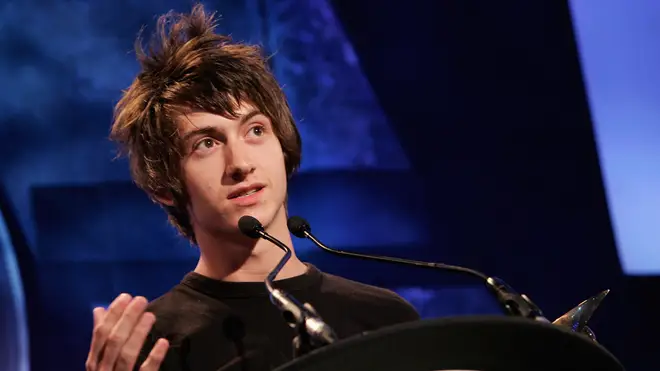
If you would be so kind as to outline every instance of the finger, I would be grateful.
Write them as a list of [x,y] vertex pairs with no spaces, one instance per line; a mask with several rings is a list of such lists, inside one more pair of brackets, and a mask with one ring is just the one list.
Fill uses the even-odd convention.
[[[92,371],[96,369],[96,363],[97,365],[96,358],[92,351],[98,339],[93,336],[92,341],[86,362],[86,371]],[[102,322],[103,318],[105,314],[105,309],[101,307],[98,307],[93,309],[93,328],[97,328]]]
[[145,362],[140,366],[140,371],[157,371],[162,363],[169,347],[169,343],[166,339],[162,338],[157,341]]
[[148,301],[143,297],[136,297],[128,305],[108,336],[100,365],[100,370],[104,371],[113,369],[116,361],[122,348],[134,329],[141,316],[146,308]]
[[99,357],[102,350],[109,335],[117,320],[121,315],[131,299],[131,296],[127,294],[121,294],[111,303],[107,311],[96,309],[93,311],[94,315],[94,327],[90,350],[86,364],[88,370],[95,370],[99,362]]
[[101,322],[102,322],[106,312],[104,308],[102,307],[98,307],[93,310],[93,315],[94,325],[95,327],[101,324]]
[[147,312],[143,314],[121,350],[115,366],[115,371],[128,371],[133,370],[135,363],[144,344],[145,340],[155,321],[155,316],[151,313]]

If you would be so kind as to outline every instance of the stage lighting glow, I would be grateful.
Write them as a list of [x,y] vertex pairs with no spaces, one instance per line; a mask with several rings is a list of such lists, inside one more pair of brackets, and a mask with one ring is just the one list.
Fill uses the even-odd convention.
[[601,0],[597,1],[572,0],[571,9],[588,96],[612,222],[622,267],[628,275],[660,275],[660,145],[660,3],[656,0]]

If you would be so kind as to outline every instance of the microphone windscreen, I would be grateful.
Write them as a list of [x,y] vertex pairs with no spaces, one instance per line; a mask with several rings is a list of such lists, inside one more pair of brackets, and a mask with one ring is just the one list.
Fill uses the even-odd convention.
[[287,224],[288,228],[291,233],[297,237],[302,238],[306,237],[304,232],[311,232],[311,227],[307,221],[303,218],[298,216],[293,216],[288,219]]
[[249,215],[245,215],[240,218],[238,222],[238,226],[240,231],[245,235],[251,238],[259,238],[260,236],[259,231],[263,230],[262,224],[255,218]]

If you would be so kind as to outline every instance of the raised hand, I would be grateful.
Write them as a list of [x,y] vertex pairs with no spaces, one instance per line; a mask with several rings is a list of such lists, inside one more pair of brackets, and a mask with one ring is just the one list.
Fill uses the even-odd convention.
[[[151,313],[145,312],[148,302],[144,297],[138,296],[134,298],[127,294],[120,294],[111,304],[107,310],[101,307],[93,309],[94,325],[93,335],[86,364],[86,371],[133,371],[137,360],[146,338],[155,321],[155,316]],[[169,345],[167,339],[159,339],[154,346],[148,357],[140,367],[140,371],[154,371],[158,370],[166,355]]]

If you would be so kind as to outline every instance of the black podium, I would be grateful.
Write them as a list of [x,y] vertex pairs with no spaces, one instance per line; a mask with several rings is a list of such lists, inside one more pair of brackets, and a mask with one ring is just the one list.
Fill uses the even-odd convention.
[[563,327],[521,318],[502,316],[466,316],[420,321],[399,325],[343,340],[310,353],[276,369],[278,371],[415,371],[450,370],[515,371],[624,371],[624,367],[605,348],[582,335]]

